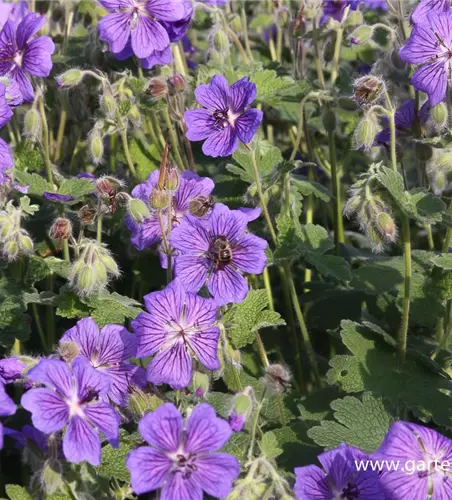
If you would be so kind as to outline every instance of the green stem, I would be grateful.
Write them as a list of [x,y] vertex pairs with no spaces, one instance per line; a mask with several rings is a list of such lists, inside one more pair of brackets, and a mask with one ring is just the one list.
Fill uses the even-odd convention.
[[63,253],[64,259],[66,262],[70,262],[70,258],[68,241],[69,240],[65,239],[63,241]]
[[[54,306],[46,306],[46,320],[47,340],[46,344],[49,350],[53,351],[55,344],[55,339]],[[48,284],[48,291],[53,292],[53,287],[54,283],[53,274],[52,274],[47,278]]]
[[334,230],[334,236],[336,248],[336,253],[340,254],[340,246],[345,240],[343,222],[342,213],[341,190],[340,192],[341,187],[337,163],[336,149],[334,132],[328,132],[329,153],[331,169],[331,176],[333,191],[333,196]]
[[277,34],[276,53],[276,58],[277,62],[281,62],[282,57],[283,43],[283,31],[282,29],[278,24],[277,29]]
[[333,58],[332,64],[331,79],[331,84],[334,85],[337,79],[338,73],[340,54],[343,38],[344,30],[342,27],[338,29],[336,39]]
[[248,452],[248,461],[252,461],[254,454],[254,449],[256,441],[256,436],[258,425],[259,416],[262,408],[264,399],[266,394],[266,388],[264,388],[261,398],[257,407],[254,413],[253,418],[251,429],[251,439],[250,446]]
[[135,167],[132,160],[128,144],[128,142],[126,130],[121,130],[120,135],[127,164],[130,171],[133,176],[133,177],[137,178],[137,175]]
[[44,352],[47,352],[47,349],[45,335],[40,318],[38,308],[36,303],[32,303],[32,311],[33,315],[41,342]]
[[323,72],[322,62],[320,58],[320,53],[318,35],[316,21],[314,18],[313,23],[313,42],[314,48],[315,62],[318,80],[319,80],[321,88],[325,90],[325,80]]
[[244,65],[245,64],[250,64],[250,62],[243,46],[240,40],[233,30],[231,28],[227,27],[226,26],[226,30],[228,34],[231,38],[236,46],[243,60]]
[[264,284],[267,292],[267,296],[270,310],[273,311],[275,310],[271,284],[269,272],[267,267],[265,267],[263,274]]
[[64,139],[65,128],[67,119],[67,95],[62,95],[62,103],[61,110],[59,127],[58,129],[54,157],[56,163],[60,160],[62,148],[62,144]]
[[38,100],[39,102],[39,110],[41,118],[42,124],[43,136],[42,141],[42,145],[44,154],[45,166],[46,174],[48,182],[53,185],[52,166],[50,157],[49,136],[49,131],[47,121],[47,117],[45,112],[43,96],[40,96]]
[[246,13],[244,8],[242,8],[241,11],[241,15],[242,27],[244,35],[244,39],[246,51],[250,60],[250,61],[254,63],[254,57],[251,49],[250,42],[248,34],[248,30],[247,19]]
[[163,113],[166,125],[168,129],[169,137],[173,155],[178,166],[181,170],[185,170],[185,166],[180,154],[178,142],[177,137],[170,118],[168,107],[163,108]]
[[103,215],[101,214],[99,214],[97,218],[97,236],[96,238],[98,243],[102,243],[102,233],[103,219]]

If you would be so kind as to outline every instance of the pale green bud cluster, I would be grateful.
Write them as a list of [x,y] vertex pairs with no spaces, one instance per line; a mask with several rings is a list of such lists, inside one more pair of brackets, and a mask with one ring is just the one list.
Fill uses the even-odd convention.
[[446,191],[450,190],[452,186],[452,149],[434,149],[432,157],[427,165],[427,172],[433,192],[437,195],[441,195]]
[[6,205],[5,210],[0,210],[0,253],[9,261],[13,261],[22,256],[32,254],[34,247],[33,242],[26,230],[21,227],[22,210],[14,206],[12,200]]
[[69,273],[69,280],[72,287],[74,287],[81,296],[89,296],[105,289],[111,278],[116,278],[121,274],[117,264],[111,255],[110,251],[103,245],[92,239],[84,239],[78,247],[79,256],[71,265]]

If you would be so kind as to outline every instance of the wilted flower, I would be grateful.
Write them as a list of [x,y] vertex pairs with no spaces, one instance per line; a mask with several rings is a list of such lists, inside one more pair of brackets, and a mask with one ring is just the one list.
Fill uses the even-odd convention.
[[22,373],[27,365],[15,357],[11,357],[0,360],[0,383],[7,384],[11,383],[22,378]]
[[160,498],[164,500],[202,498],[204,492],[216,498],[224,498],[231,492],[233,482],[240,474],[240,465],[236,458],[228,454],[218,452],[231,437],[232,432],[227,422],[217,417],[213,408],[207,404],[201,404],[194,408],[185,425],[180,413],[172,403],[165,403],[154,412],[146,414],[139,424],[140,435],[152,446],[142,446],[130,452],[125,462],[131,474],[131,487],[136,494],[141,494],[158,489],[162,489]]
[[[4,417],[12,415],[16,412],[16,406],[12,400],[7,394],[5,390],[4,386],[2,382],[0,382],[0,417]],[[3,427],[0,422],[0,451],[3,447]]]
[[168,86],[166,79],[159,77],[153,77],[149,82],[149,91],[153,98],[157,100],[165,98],[168,94],[169,91]]
[[147,367],[147,379],[156,385],[166,383],[177,390],[188,386],[192,377],[192,356],[210,370],[217,370],[220,366],[217,354],[220,331],[216,325],[218,305],[212,300],[200,297],[193,293],[186,292],[177,278],[171,282],[164,290],[146,295],[144,299],[147,312],[140,313],[132,323],[132,328],[137,338],[137,357],[141,358],[156,355]]
[[452,31],[452,11],[444,12],[435,11],[430,13],[422,24],[416,24],[407,43],[403,46],[399,53],[402,60],[412,64],[419,64],[420,66],[413,75],[411,80],[413,85],[416,89],[428,93],[430,105],[434,106],[445,100],[448,83],[451,77],[452,51],[452,41],[450,35]]
[[190,141],[200,141],[205,140],[203,147],[204,154],[214,157],[231,155],[238,148],[239,140],[246,144],[252,140],[263,119],[263,111],[256,109],[247,109],[255,99],[257,91],[255,84],[246,77],[229,86],[225,78],[221,75],[215,75],[208,85],[200,85],[195,91],[196,100],[202,105],[204,109],[196,109],[185,112],[185,120],[188,128],[186,136]]
[[72,234],[72,224],[70,220],[64,217],[58,217],[54,222],[51,227],[49,231],[49,235],[52,239],[59,240],[68,240]]
[[355,81],[353,85],[354,91],[354,98],[360,106],[366,106],[371,104],[375,102],[380,96],[384,90],[385,86],[384,82],[378,77],[374,75],[366,75],[359,78]]
[[289,370],[284,366],[280,364],[270,364],[265,370],[264,381],[268,389],[274,392],[282,392],[287,390],[290,388],[291,374]]
[[243,273],[259,274],[263,272],[267,261],[265,251],[267,247],[267,242],[261,238],[246,232],[248,218],[243,212],[236,210],[230,210],[226,205],[216,203],[209,218],[205,220],[186,214],[180,225],[173,230],[170,237],[170,243],[177,252],[175,258],[175,272],[188,291],[197,292],[206,284],[210,293],[220,305],[232,302],[242,302],[248,294],[248,285]]
[[25,101],[32,101],[34,97],[34,93],[33,88],[27,74],[34,76],[43,77],[49,76],[52,66],[52,62],[51,57],[55,49],[54,43],[50,37],[46,36],[33,37],[46,22],[45,16],[39,16],[33,13],[29,13],[20,23],[16,29],[12,21],[7,21],[4,26],[0,38],[0,75],[11,77],[18,85]]
[[67,427],[63,440],[63,452],[66,459],[70,462],[78,463],[85,460],[95,466],[100,465],[101,459],[101,441],[99,435],[99,431],[105,435],[112,446],[117,446],[118,442],[120,418],[116,412],[108,403],[100,402],[99,398],[105,397],[109,390],[109,381],[91,366],[87,359],[79,356],[72,364],[72,370],[65,362],[53,359],[43,359],[27,373],[30,381],[44,385],[44,388],[34,388],[29,390],[22,396],[21,403],[24,408],[32,413],[32,422],[37,429],[50,435]]
[[162,223],[164,230],[167,230],[168,220],[170,220],[173,228],[179,224],[184,214],[189,210],[190,202],[200,196],[209,196],[215,186],[211,179],[200,177],[196,173],[185,171],[179,175],[179,185],[176,190],[171,193],[171,215],[168,214],[168,193],[164,191],[163,208],[159,209],[155,209],[151,204],[151,197],[158,189],[158,182],[161,171],[153,171],[145,183],[137,185],[132,192],[132,196],[143,201],[149,208],[150,216],[144,220],[142,224],[139,224],[129,216],[126,219],[127,226],[131,232],[131,242],[138,250],[142,250],[160,242],[162,235],[162,229],[160,223]]
[[338,448],[319,454],[318,459],[323,468],[313,465],[296,468],[295,473],[296,477],[295,492],[297,500],[330,500],[336,498],[345,498],[381,500],[386,499],[379,482],[378,473],[370,469],[358,471],[354,461],[369,461],[368,456],[360,450],[342,443]]
[[91,317],[82,319],[72,328],[65,333],[60,341],[60,346],[67,343],[74,343],[78,348],[81,355],[88,359],[91,365],[104,377],[108,380],[109,389],[106,395],[115,403],[122,406],[127,405],[128,393],[128,387],[138,367],[129,362],[130,358],[136,355],[136,344],[135,337],[125,327],[113,324],[104,326],[101,330]]

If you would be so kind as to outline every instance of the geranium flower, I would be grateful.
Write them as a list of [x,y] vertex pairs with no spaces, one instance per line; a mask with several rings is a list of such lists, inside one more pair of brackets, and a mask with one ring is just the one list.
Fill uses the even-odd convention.
[[4,384],[8,384],[22,378],[22,373],[26,365],[17,358],[12,357],[0,360],[0,382]]
[[417,6],[413,10],[410,17],[411,24],[419,24],[427,21],[427,15],[435,11],[440,12],[447,12],[450,8],[450,0],[421,0]]
[[51,57],[55,49],[54,43],[50,37],[46,36],[33,37],[41,28],[45,24],[46,20],[44,16],[39,16],[33,13],[28,13],[18,26],[17,31],[13,22],[9,20],[5,24],[0,34],[0,75],[9,77],[17,83],[25,101],[32,101],[34,97],[34,93],[33,88],[27,74],[34,76],[43,77],[49,76],[52,66],[52,61]]
[[172,231],[169,242],[176,251],[174,258],[176,275],[188,291],[197,292],[206,284],[210,293],[221,306],[230,302],[240,302],[244,300],[248,292],[248,285],[243,273],[256,274],[262,274],[267,261],[265,251],[268,245],[265,240],[252,234],[247,233],[248,214],[238,210],[230,210],[226,205],[216,203],[209,218],[205,220],[198,219],[190,215],[186,215],[179,226]]
[[[131,242],[137,250],[142,250],[160,242],[162,237],[162,224],[165,230],[167,229],[168,219],[168,208],[158,209],[152,208],[149,204],[150,197],[153,191],[157,187],[160,171],[153,171],[145,183],[137,185],[132,192],[132,197],[140,199],[149,205],[151,216],[145,220],[140,224],[136,222],[129,216],[126,219],[127,226],[131,232]],[[201,177],[192,172],[185,171],[180,175],[179,186],[172,193],[171,213],[170,218],[173,227],[177,226],[185,213],[189,210],[190,201],[200,196],[208,197],[215,187],[212,179]]]
[[396,422],[391,427],[380,447],[371,457],[377,461],[389,461],[393,460],[399,464],[397,470],[385,470],[381,476],[380,480],[387,497],[393,500],[424,500],[428,498],[439,500],[452,498],[452,483],[450,479],[450,466],[441,469],[442,464],[452,464],[452,441],[433,430],[422,426],[406,422]]
[[91,365],[106,379],[110,385],[107,395],[115,403],[122,406],[127,405],[128,393],[128,388],[135,374],[139,367],[129,362],[130,358],[136,355],[136,338],[126,328],[120,325],[107,325],[100,329],[91,317],[82,319],[72,328],[65,333],[60,341],[60,345],[73,342],[80,350],[80,354],[88,359]]
[[256,109],[247,109],[255,99],[257,92],[256,85],[246,77],[229,86],[225,78],[221,75],[215,75],[208,85],[200,85],[195,91],[196,100],[202,105],[204,109],[196,109],[185,112],[185,121],[188,129],[185,136],[191,141],[205,141],[202,150],[207,156],[218,157],[230,156],[238,147],[239,140],[246,144],[252,140],[263,119],[263,111]]
[[220,331],[216,324],[218,307],[213,300],[200,297],[193,293],[186,292],[177,278],[169,284],[164,290],[146,295],[144,299],[147,312],[140,313],[132,323],[132,328],[137,337],[137,357],[141,358],[156,355],[147,367],[147,379],[156,385],[166,383],[177,389],[182,389],[189,385],[192,377],[192,356],[209,370],[219,370],[220,364],[217,354]]
[[213,408],[207,404],[201,404],[194,408],[185,425],[181,414],[173,404],[165,403],[155,411],[144,416],[139,425],[140,434],[150,446],[142,446],[130,452],[126,460],[126,464],[131,474],[131,486],[136,494],[141,494],[161,488],[160,500],[191,499],[203,499],[203,492],[215,498],[225,498],[231,491],[233,482],[241,472],[238,460],[229,454],[216,452],[230,439],[232,432],[227,422],[217,417]]
[[[0,382],[0,417],[4,417],[13,415],[16,411],[16,406],[12,400],[7,394],[5,390],[4,386],[2,382]],[[0,422],[0,449],[4,448],[3,447],[3,427]]]
[[387,499],[380,486],[378,473],[370,469],[366,471],[362,470],[358,471],[354,462],[370,460],[368,456],[358,449],[349,446],[344,443],[337,448],[320,454],[318,458],[322,468],[315,465],[306,466],[295,469],[296,480],[295,487],[296,500],[322,500],[345,499],[368,500],[384,500]]
[[445,99],[447,86],[452,74],[452,11],[444,12],[431,12],[422,24],[416,24],[407,43],[402,48],[399,53],[401,59],[409,63],[421,65],[413,75],[411,80],[413,85],[416,89],[428,93],[430,105],[435,106]]
[[109,390],[109,381],[90,365],[87,359],[80,356],[73,361],[71,369],[65,362],[53,359],[43,359],[33,368],[28,373],[28,379],[33,382],[43,384],[44,388],[32,388],[23,395],[21,401],[22,406],[32,414],[33,425],[39,430],[45,433],[50,434],[60,431],[67,426],[63,440],[63,454],[69,462],[79,463],[85,460],[94,466],[101,465],[101,443],[99,431],[103,433],[113,446],[117,446],[119,431],[120,417],[112,407],[107,403],[99,401],[99,398],[105,397]]

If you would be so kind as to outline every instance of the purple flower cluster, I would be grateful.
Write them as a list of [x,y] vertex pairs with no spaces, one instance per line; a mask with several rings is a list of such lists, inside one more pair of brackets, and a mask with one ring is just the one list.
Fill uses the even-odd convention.
[[452,441],[433,430],[419,425],[401,421],[392,425],[378,450],[369,456],[357,448],[342,443],[338,448],[322,453],[318,458],[322,468],[315,465],[311,465],[295,469],[296,480],[295,491],[297,500],[330,500],[334,498],[373,500],[423,500],[427,498],[438,499],[452,498],[452,484],[450,480],[450,466],[444,466],[452,463]]
[[191,499],[203,499],[203,492],[216,498],[225,498],[231,491],[233,482],[240,474],[240,465],[236,458],[228,454],[218,452],[231,437],[232,432],[227,422],[217,417],[213,408],[206,404],[201,404],[194,408],[185,424],[181,414],[173,404],[165,403],[154,412],[145,415],[139,424],[139,430],[142,437],[151,446],[142,446],[129,453],[126,464],[131,474],[131,486],[135,493],[141,494],[161,488],[160,500]]
[[173,61],[169,43],[181,40],[186,33],[193,14],[193,8],[190,0],[98,0],[110,12],[99,23],[99,30],[100,38],[108,43],[110,50],[118,59],[123,60],[135,55],[141,62],[143,68],[148,69],[157,64],[167,64]]
[[246,77],[236,82],[229,87],[228,83],[222,75],[215,75],[208,85],[200,85],[195,91],[196,100],[202,105],[203,109],[190,110],[185,112],[185,121],[188,129],[185,136],[191,141],[205,141],[203,145],[203,151],[206,156],[221,157],[229,156],[238,149],[239,140],[246,145],[252,140],[263,119],[263,114],[261,110],[248,108],[256,98],[257,90],[256,85]]

